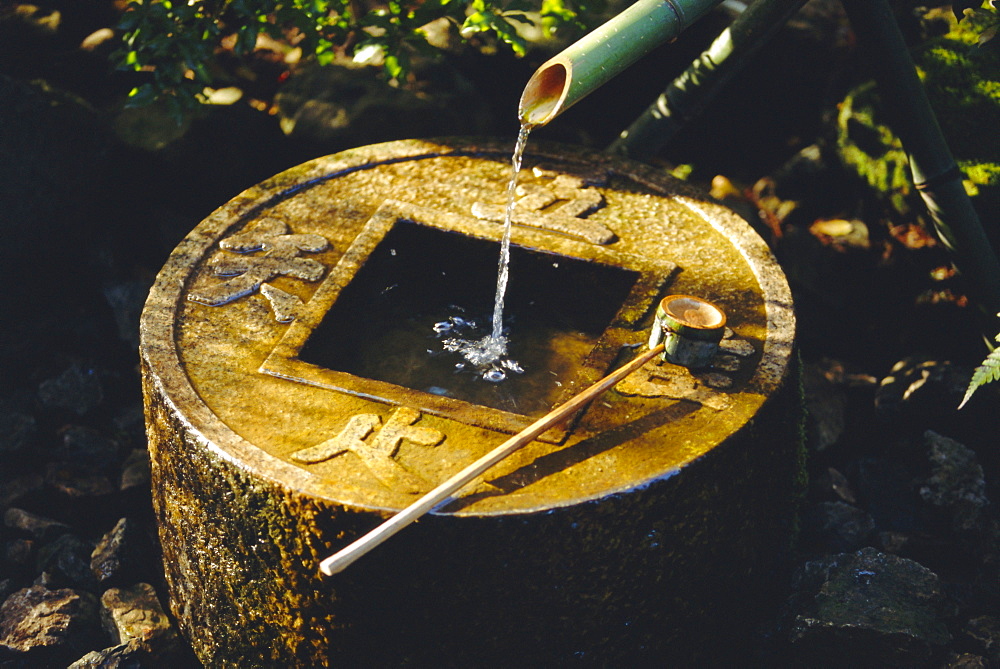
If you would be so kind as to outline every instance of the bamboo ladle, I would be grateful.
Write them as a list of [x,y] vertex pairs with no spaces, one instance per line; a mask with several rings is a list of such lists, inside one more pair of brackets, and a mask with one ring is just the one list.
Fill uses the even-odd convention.
[[491,467],[526,445],[551,428],[567,420],[589,403],[610,389],[627,376],[664,351],[664,344],[660,343],[589,387],[535,422],[427,493],[393,517],[320,563],[320,570],[327,575],[337,574],[411,523],[437,506]]

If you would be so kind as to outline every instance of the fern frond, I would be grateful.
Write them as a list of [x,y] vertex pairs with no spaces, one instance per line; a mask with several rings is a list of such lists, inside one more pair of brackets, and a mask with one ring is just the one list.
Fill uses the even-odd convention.
[[[962,408],[968,401],[976,390],[984,384],[1000,379],[1000,346],[990,353],[980,366],[977,367],[972,376],[964,397],[958,408]],[[998,341],[1000,341],[1000,335],[998,335]]]

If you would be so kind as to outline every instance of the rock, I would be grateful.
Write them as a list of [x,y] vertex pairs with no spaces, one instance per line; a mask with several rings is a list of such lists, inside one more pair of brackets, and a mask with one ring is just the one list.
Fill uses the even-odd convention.
[[19,508],[9,508],[4,515],[4,524],[8,527],[20,530],[44,541],[50,540],[59,535],[69,531],[69,526],[63,523],[34,514]]
[[845,410],[847,399],[842,387],[830,380],[819,365],[804,365],[802,377],[807,413],[807,426],[810,448],[818,452],[825,449],[838,441],[845,428]]
[[120,491],[125,492],[137,489],[139,490],[148,489],[150,482],[150,464],[148,450],[144,449],[133,449],[122,465],[122,470],[120,482]]
[[30,472],[25,474],[0,483],[0,509],[6,509],[15,504],[19,503],[27,497],[42,490],[44,486],[44,479],[42,475],[36,472]]
[[857,497],[849,480],[838,470],[832,467],[828,467],[824,473],[816,478],[814,487],[822,496],[830,501],[834,501],[838,500],[851,504],[857,504]]
[[825,358],[815,362],[803,365],[802,381],[807,410],[807,425],[809,444],[812,449],[819,452],[838,442],[844,432],[849,399],[848,390],[855,388],[865,388],[873,386],[878,381],[869,375],[847,370],[842,362]]
[[854,250],[868,251],[871,247],[868,228],[862,220],[837,218],[833,219],[824,218],[815,220],[809,228],[809,232],[821,242],[824,246],[828,246],[839,252],[848,252]]
[[69,661],[94,647],[95,633],[98,629],[97,606],[95,598],[88,593],[69,589],[50,590],[42,586],[35,585],[15,592],[0,606],[0,647],[16,653],[30,653],[41,662],[42,658],[53,663],[61,659]]
[[943,666],[946,669],[988,669],[989,665],[983,657],[967,653],[960,654],[952,654]]
[[184,656],[183,645],[178,634],[160,604],[153,586],[146,583],[139,583],[129,588],[109,588],[101,598],[102,611],[101,615],[104,626],[118,644],[125,644],[142,649],[158,659],[158,666],[179,666]]
[[855,553],[835,555],[804,565],[796,575],[797,596],[793,600],[793,616],[790,637],[796,660],[804,664],[826,666],[849,666],[863,658],[866,664],[883,667],[916,666],[927,663],[935,652],[950,641],[951,637],[942,619],[943,598],[937,575],[915,562],[881,553],[872,548],[865,548]]
[[967,531],[976,527],[981,511],[989,502],[986,496],[986,484],[982,466],[978,463],[975,452],[958,442],[929,430],[924,435],[933,469],[932,475],[920,489],[920,497],[934,506],[947,508],[952,512],[954,530]]
[[105,534],[94,549],[90,557],[90,570],[100,583],[119,581],[137,573],[140,568],[139,562],[141,550],[140,543],[142,539],[135,527],[135,523],[125,518],[121,518],[112,530]]
[[70,665],[67,669],[142,669],[153,666],[148,652],[130,643],[125,643],[98,651],[92,651]]
[[875,527],[874,520],[867,512],[843,501],[822,502],[814,506],[805,516],[805,533],[812,535],[828,550],[836,552],[854,551],[864,546]]
[[52,575],[53,579],[65,586],[92,589],[96,587],[97,582],[90,568],[90,557],[94,547],[92,543],[88,542],[73,534],[64,534],[39,550],[36,572],[46,572]]
[[33,561],[36,547],[36,543],[33,539],[18,538],[6,542],[5,545],[4,555],[8,562],[20,565],[26,565]]
[[1000,663],[1000,617],[986,615],[969,620],[962,630],[962,636],[973,644],[976,651],[986,657],[994,666]]
[[37,546],[35,540],[19,538],[9,541],[4,546],[4,558],[9,568],[19,573],[24,573],[34,565]]
[[60,430],[61,445],[54,452],[54,456],[74,464],[104,470],[116,469],[120,461],[119,455],[120,448],[117,442],[107,437],[100,432],[91,428],[77,425],[70,425]]
[[137,351],[139,343],[139,317],[149,290],[149,284],[136,281],[128,281],[109,285],[104,288],[104,296],[113,311],[119,337],[130,346],[132,350]]
[[923,562],[938,562],[952,552],[954,547],[953,543],[938,535],[925,532],[918,532],[912,533],[893,531],[878,532],[878,539],[876,544],[883,552]]
[[[101,28],[86,36],[80,43],[79,48],[84,51],[94,51],[100,49],[113,42],[116,33],[110,28]],[[114,50],[115,46],[113,44],[105,50]]]
[[42,382],[39,386],[38,395],[44,406],[67,409],[82,416],[100,404],[104,398],[104,394],[99,372],[93,368],[74,363],[57,377]]
[[50,463],[46,468],[45,482],[51,488],[70,498],[78,500],[90,500],[110,495],[117,491],[117,487],[106,474],[89,468],[66,463]]
[[0,405],[0,457],[6,458],[23,452],[32,442],[37,431],[36,422],[33,416],[16,411],[6,409]]
[[48,571],[44,571],[37,576],[32,583],[32,585],[42,586],[50,590],[57,589],[63,585],[60,578]]

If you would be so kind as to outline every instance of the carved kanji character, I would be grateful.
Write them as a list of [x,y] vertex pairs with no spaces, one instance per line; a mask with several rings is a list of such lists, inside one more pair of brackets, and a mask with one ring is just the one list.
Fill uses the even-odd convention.
[[381,423],[379,416],[375,414],[357,414],[349,419],[347,424],[338,435],[315,446],[299,450],[291,456],[293,460],[309,464],[322,462],[347,451],[363,450],[367,447],[363,440]]
[[672,366],[660,366],[654,362],[646,365],[624,379],[615,386],[615,390],[622,394],[645,397],[663,397],[694,402],[715,410],[725,410],[732,404],[728,396],[713,389],[701,379],[693,376],[686,370],[681,371]]
[[377,479],[390,489],[408,493],[419,493],[431,488],[427,481],[402,467],[394,458],[403,440],[422,446],[435,446],[444,439],[443,433],[433,428],[413,426],[421,417],[420,411],[402,406],[394,412],[369,443],[364,440],[382,423],[377,414],[360,414],[353,416],[338,435],[317,445],[297,451],[291,456],[293,460],[306,463],[318,463],[349,451],[358,456]]
[[[587,186],[583,179],[567,175],[561,175],[547,184],[525,184],[517,187],[518,198],[512,216],[513,222],[522,225],[556,231],[571,236],[578,237],[595,244],[608,244],[615,239],[615,233],[602,224],[583,217],[604,205],[604,199],[600,192]],[[472,208],[473,214],[480,219],[502,221],[505,215],[504,207],[476,202]]]
[[[303,252],[319,252],[328,247],[327,239],[317,234],[292,234],[285,222],[272,218],[263,218],[252,229],[234,235],[220,242],[220,247],[229,253],[219,254],[209,263],[215,276],[228,277],[222,283],[194,290],[188,296],[190,300],[210,306],[220,306],[258,291],[268,281],[280,275],[311,282],[319,280],[323,275],[325,267],[315,260],[297,257]],[[283,322],[293,320],[298,298],[271,285],[265,293],[278,319]],[[262,251],[262,255],[249,255]]]

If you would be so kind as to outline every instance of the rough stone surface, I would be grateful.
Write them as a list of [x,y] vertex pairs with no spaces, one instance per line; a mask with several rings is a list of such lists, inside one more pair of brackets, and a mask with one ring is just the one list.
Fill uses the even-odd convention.
[[921,498],[935,506],[948,508],[952,512],[954,526],[958,530],[969,530],[975,526],[981,511],[989,502],[986,493],[986,485],[983,468],[978,461],[975,453],[959,442],[928,430],[924,435],[933,469],[932,475],[920,489]]
[[4,544],[4,556],[10,569],[19,573],[26,571],[29,567],[33,567],[35,559],[37,548],[36,542],[30,539],[19,538],[9,541]]
[[10,457],[23,451],[32,441],[37,430],[35,420],[33,416],[6,407],[0,404],[0,457]]
[[69,665],[68,669],[141,669],[154,666],[151,657],[145,650],[130,643],[125,643],[98,651],[91,651],[78,660]]
[[44,381],[39,385],[38,394],[41,401],[45,406],[67,409],[79,415],[84,415],[103,401],[103,388],[98,370],[78,364],[73,364],[58,376]]
[[[117,644],[116,648],[125,647],[140,657],[145,657],[142,666],[159,667],[182,667],[192,665],[193,658],[164,611],[153,586],[146,583],[139,583],[127,588],[109,588],[101,597],[101,618],[105,628]],[[118,656],[127,653],[111,653]]]
[[133,490],[143,490],[149,485],[150,475],[150,468],[149,455],[147,449],[134,449],[129,454],[123,463],[120,481],[120,487],[121,491],[125,492]]
[[93,543],[86,541],[75,535],[69,533],[60,536],[40,549],[38,559],[37,571],[50,573],[65,586],[86,589],[93,589],[96,584],[94,576],[90,570],[90,555],[93,550]]
[[995,665],[1000,662],[1000,616],[979,616],[968,621],[962,631],[962,636],[971,642],[978,653],[989,659],[989,661]]
[[800,661],[828,666],[851,662],[849,658],[865,658],[875,666],[918,666],[929,662],[934,651],[950,641],[951,636],[944,622],[942,610],[943,599],[937,575],[915,562],[881,553],[871,547],[852,554],[842,554],[807,564],[799,571],[791,639]]
[[69,526],[61,522],[46,518],[19,508],[9,508],[4,515],[4,524],[8,527],[25,532],[38,539],[49,540],[70,530]]
[[53,451],[54,456],[76,464],[101,470],[111,470],[118,465],[120,446],[117,442],[95,429],[77,425],[70,425],[60,430],[61,444]]
[[963,653],[959,654],[952,654],[943,665],[944,669],[989,669],[989,663],[985,658],[971,653]]
[[110,495],[115,492],[117,487],[112,481],[109,475],[89,467],[65,462],[53,462],[46,467],[46,482],[49,487],[71,499],[75,499],[81,502]]
[[829,551],[840,552],[857,550],[866,544],[875,527],[874,520],[867,512],[843,501],[820,502],[808,511],[810,518],[809,522],[816,540],[820,541]]
[[112,588],[104,592],[101,600],[104,624],[120,644],[135,640],[149,640],[155,637],[163,637],[175,634],[166,615],[158,601],[155,590],[150,584],[141,583],[129,588]]
[[94,549],[90,557],[90,568],[97,579],[100,583],[119,581],[138,571],[139,550],[137,545],[140,540],[134,527],[134,522],[130,522],[127,518],[121,518],[112,530],[103,536]]
[[44,487],[44,478],[39,472],[33,472],[0,482],[0,508],[5,509],[18,505],[23,498],[39,492]]
[[87,650],[83,645],[90,641],[92,629],[97,625],[97,608],[95,598],[88,593],[67,589],[51,590],[38,585],[13,593],[0,608],[0,647],[19,653],[33,653],[48,660],[58,657],[74,659]]

